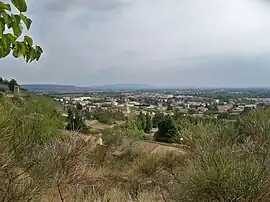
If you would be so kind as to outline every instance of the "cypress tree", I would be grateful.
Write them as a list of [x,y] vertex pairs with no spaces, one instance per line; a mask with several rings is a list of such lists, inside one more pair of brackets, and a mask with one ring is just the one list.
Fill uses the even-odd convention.
[[144,131],[146,133],[150,133],[153,127],[152,120],[152,118],[150,114],[148,112],[146,115],[146,125]]

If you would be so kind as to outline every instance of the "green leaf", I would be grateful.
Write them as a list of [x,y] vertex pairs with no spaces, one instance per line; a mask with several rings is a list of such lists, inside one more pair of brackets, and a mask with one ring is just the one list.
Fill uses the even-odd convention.
[[10,53],[10,44],[8,40],[7,41],[4,35],[0,38],[0,50],[1,48],[0,53],[1,51],[0,56],[0,58],[5,57]]
[[0,18],[0,36],[2,36],[5,29],[5,23],[3,18]]
[[25,57],[26,63],[28,63],[30,59],[30,54],[26,54]]
[[36,46],[36,58],[37,62],[40,58],[40,57],[43,52],[42,48],[40,46]]
[[18,42],[17,46],[18,50],[18,55],[20,56],[25,55],[26,47],[25,49],[25,44],[22,40],[22,42]]
[[11,16],[13,24],[12,22],[12,28],[14,35],[18,38],[22,33],[22,29],[23,29],[21,24],[20,21],[20,16],[16,15],[14,15],[12,14]]
[[13,57],[18,58],[19,56],[17,44],[13,50],[12,55],[13,53]]
[[32,20],[31,19],[26,17],[26,16],[21,13],[20,16],[25,25],[28,30],[30,29],[32,22]]
[[19,24],[21,20],[21,19],[20,15],[16,14],[14,15],[12,15],[16,23]]
[[4,36],[4,34],[0,39],[1,45],[5,51],[8,47],[7,41]]
[[15,37],[10,33],[6,34],[4,34],[6,39],[11,43],[13,43],[11,44],[15,43],[16,39],[16,37]]
[[4,50],[4,49],[0,47],[0,59],[2,57],[3,58],[9,55],[11,50],[9,49]]
[[2,12],[2,16],[4,20],[4,21],[8,28],[11,28],[12,26],[12,20],[9,14],[8,14],[4,11]]
[[2,47],[0,45],[0,58],[3,58],[4,56],[4,52]]
[[25,49],[26,47],[26,51],[24,55],[24,60],[25,58],[26,63],[28,63],[30,59],[30,51],[32,47],[26,46]]
[[1,14],[6,24],[9,22],[8,19],[8,14],[4,11],[3,10]]
[[32,38],[26,35],[24,37],[24,41],[26,41],[29,46],[32,46],[33,45],[33,41]]
[[12,0],[13,5],[21,12],[26,12],[27,10],[27,5],[25,1],[26,0]]
[[30,63],[36,59],[37,58],[36,55],[37,57],[36,50],[34,48],[31,48],[30,55]]
[[12,28],[14,34],[17,38],[22,34],[22,30],[20,26],[18,25],[13,25]]
[[6,10],[11,11],[11,8],[9,4],[5,4],[2,2],[0,2],[0,10]]
[[1,14],[3,18],[5,23],[8,24],[9,22],[8,14],[7,14],[4,10]]
[[18,38],[22,33],[22,29],[23,29],[21,24],[20,21],[21,19],[19,15],[15,15],[11,14],[12,24],[12,28],[14,35]]

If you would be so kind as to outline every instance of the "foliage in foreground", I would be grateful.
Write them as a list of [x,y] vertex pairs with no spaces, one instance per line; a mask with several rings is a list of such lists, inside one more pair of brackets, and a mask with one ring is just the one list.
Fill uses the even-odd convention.
[[138,130],[136,124],[131,120],[127,122],[128,125],[107,136],[104,140],[106,146],[98,147],[76,136],[60,136],[57,130],[63,126],[57,114],[46,100],[33,101],[18,107],[1,97],[0,122],[0,191],[1,201],[146,201],[192,201],[270,201],[270,160],[270,123],[270,109],[255,110],[241,117],[236,123],[226,122],[219,123],[209,122],[190,122],[181,124],[181,130],[175,138],[184,138],[185,151],[175,150],[162,153],[144,152],[144,148],[136,151],[130,149],[118,155],[114,155],[122,144],[123,137],[136,138],[136,136],[125,134]]
[[15,58],[22,57],[24,58],[26,62],[31,62],[35,60],[38,61],[43,51],[41,47],[37,45],[33,47],[33,39],[29,36],[25,35],[22,41],[19,40],[22,34],[23,30],[22,22],[29,31],[32,23],[32,20],[24,15],[27,10],[27,5],[25,0],[11,0],[13,6],[17,9],[18,13],[13,13],[11,10],[11,5],[0,1],[0,59],[5,57],[9,55],[12,50],[12,54]]
[[34,169],[38,164],[38,157],[45,144],[57,138],[59,131],[63,126],[62,122],[58,114],[54,109],[52,103],[48,100],[44,98],[27,102],[21,101],[20,106],[16,105],[9,99],[2,96],[0,99],[0,149],[1,153],[0,158],[0,189],[1,201],[27,201],[40,193],[40,191],[44,184],[43,179],[44,175]]

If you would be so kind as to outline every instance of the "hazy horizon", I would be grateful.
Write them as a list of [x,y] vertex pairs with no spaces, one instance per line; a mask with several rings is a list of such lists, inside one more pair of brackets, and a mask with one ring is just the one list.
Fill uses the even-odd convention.
[[22,83],[21,86],[64,86],[62,87],[67,86],[83,88],[92,88],[96,87],[113,86],[125,86],[127,87],[132,85],[135,86],[141,86],[141,87],[145,86],[145,90],[147,88],[146,86],[157,89],[160,88],[160,89],[164,88],[181,89],[253,89],[270,89],[270,86],[209,86],[187,86],[173,85],[169,85],[163,84],[165,85],[159,84],[152,85],[150,84],[106,84],[94,84],[87,86],[82,86],[74,84],[62,84],[42,83]]
[[1,76],[5,78],[16,78],[20,83],[37,84],[58,84],[84,86],[116,84],[141,84],[181,86],[216,87],[270,87],[270,2],[266,0],[175,0],[79,0],[75,1],[67,0],[28,0],[29,8],[27,15],[33,19],[32,30],[25,33],[33,36],[34,41],[42,46],[44,53],[40,61],[27,65],[23,60],[10,57],[0,60],[1,70]]

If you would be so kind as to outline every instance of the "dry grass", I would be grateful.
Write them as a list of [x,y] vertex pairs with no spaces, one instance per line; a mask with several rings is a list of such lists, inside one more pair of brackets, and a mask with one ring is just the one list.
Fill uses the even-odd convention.
[[116,124],[109,125],[101,123],[97,120],[86,120],[86,124],[87,126],[97,130],[103,130],[108,128],[112,128],[116,125],[122,123],[120,122],[119,122]]

